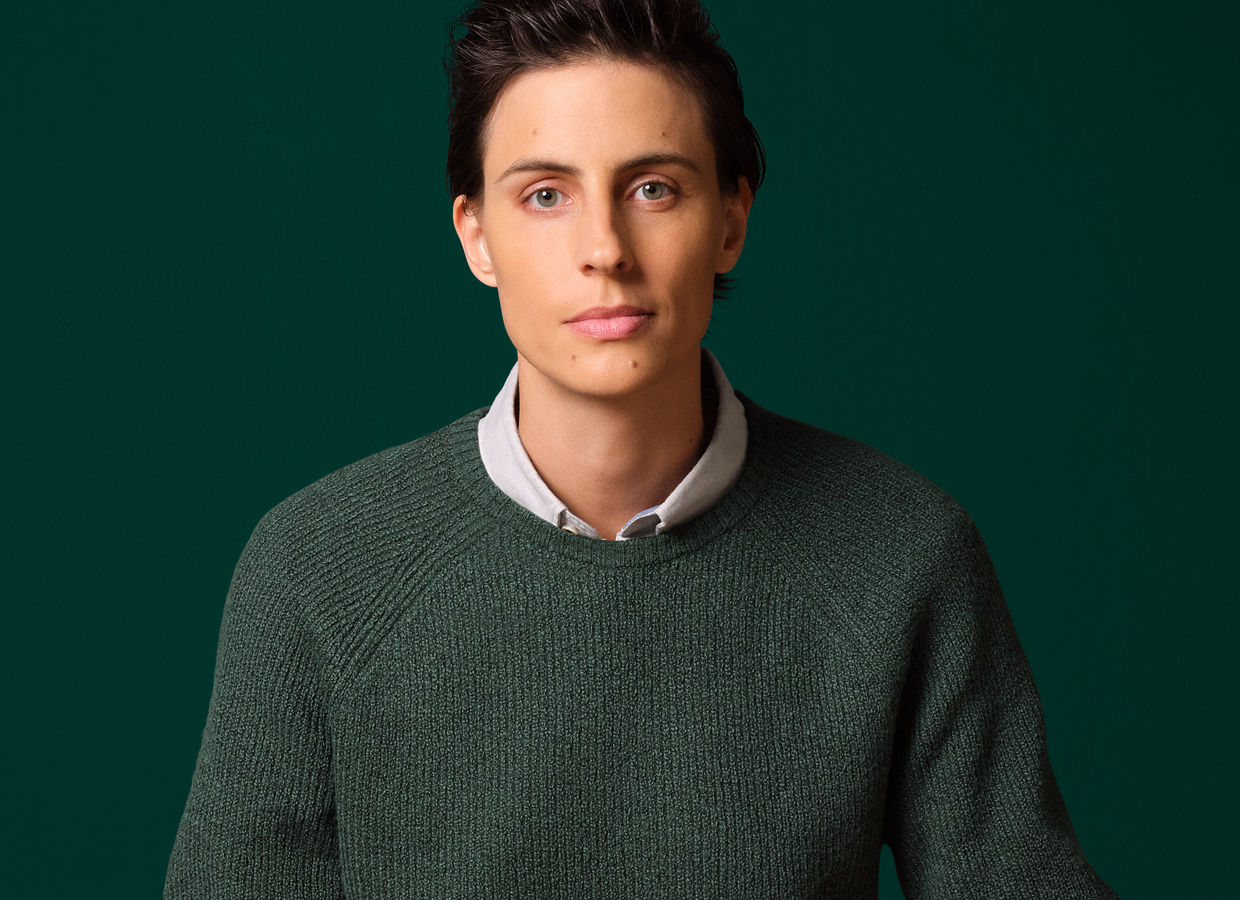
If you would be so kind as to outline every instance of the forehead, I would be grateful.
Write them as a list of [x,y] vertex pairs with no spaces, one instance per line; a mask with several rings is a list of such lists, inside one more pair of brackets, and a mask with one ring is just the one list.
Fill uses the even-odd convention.
[[713,167],[714,150],[706,128],[704,116],[696,96],[678,80],[658,67],[631,61],[591,60],[549,68],[531,70],[515,76],[499,95],[487,123],[483,164],[488,181],[518,158],[552,159],[571,164],[590,161],[598,166],[644,154],[676,152]]

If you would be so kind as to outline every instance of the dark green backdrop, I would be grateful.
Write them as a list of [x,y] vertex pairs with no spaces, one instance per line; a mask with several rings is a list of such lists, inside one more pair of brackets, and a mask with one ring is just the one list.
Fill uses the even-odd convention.
[[[1237,18],[1228,2],[752,3],[718,1],[714,16],[744,75],[751,115],[767,143],[771,174],[756,203],[738,291],[718,309],[708,340],[737,386],[769,408],[865,440],[924,472],[968,506],[986,536],[1042,693],[1053,764],[1080,838],[1093,864],[1124,897],[1223,896],[1235,834],[1234,679],[1229,656],[1236,629],[1234,456],[1237,226]],[[156,896],[188,787],[210,690],[216,630],[232,566],[255,520],[283,497],[331,469],[431,430],[490,400],[512,360],[493,296],[469,277],[452,232],[443,181],[446,87],[439,63],[445,25],[457,3],[202,2],[14,3],[3,12],[3,258],[5,402],[5,772],[9,783],[2,891],[13,898]],[[885,854],[883,897],[900,896]]]

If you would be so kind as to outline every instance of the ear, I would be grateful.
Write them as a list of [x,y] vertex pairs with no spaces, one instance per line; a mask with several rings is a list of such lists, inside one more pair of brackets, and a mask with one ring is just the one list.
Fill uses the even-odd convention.
[[476,211],[470,209],[466,198],[463,194],[456,197],[453,204],[453,223],[469,266],[474,275],[484,284],[493,287],[497,286],[494,270],[481,222]]
[[729,272],[736,264],[739,259],[744,242],[748,217],[753,200],[753,194],[744,176],[739,176],[736,190],[724,195],[723,200],[725,208],[725,228],[724,239],[717,258],[716,272],[720,274]]

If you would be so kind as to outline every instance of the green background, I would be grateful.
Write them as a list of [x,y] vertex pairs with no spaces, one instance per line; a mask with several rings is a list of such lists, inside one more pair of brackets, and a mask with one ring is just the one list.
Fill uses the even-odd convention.
[[[750,113],[767,145],[771,173],[755,204],[738,290],[718,308],[708,341],[736,386],[769,408],[869,442],[928,475],[969,507],[987,540],[1043,698],[1052,762],[1079,836],[1094,867],[1125,897],[1224,896],[1235,835],[1235,481],[1233,455],[1240,142],[1235,4],[1191,2],[718,3],[714,17],[744,76]],[[512,360],[493,295],[468,275],[451,228],[444,179],[446,84],[439,61],[452,3],[197,2],[27,3],[0,13],[4,102],[2,218],[5,460],[5,773],[9,781],[2,881],[6,897],[157,896],[185,797],[206,711],[220,611],[234,560],[258,517],[283,497],[332,469],[435,428],[491,400]],[[885,851],[883,898],[901,896]]]

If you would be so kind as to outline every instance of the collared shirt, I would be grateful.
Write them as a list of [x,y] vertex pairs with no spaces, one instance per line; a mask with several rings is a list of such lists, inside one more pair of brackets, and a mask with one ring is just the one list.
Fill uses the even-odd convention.
[[[715,357],[703,348],[704,358],[709,364],[714,390],[704,383],[703,396],[717,395],[717,417],[709,445],[691,470],[662,503],[634,515],[616,535],[616,541],[653,535],[693,519],[718,501],[734,483],[743,465],[749,435],[744,409]],[[519,505],[553,525],[582,536],[601,540],[600,532],[574,514],[551,491],[532,464],[519,437],[516,415],[518,368],[515,364],[487,414],[480,420],[478,428],[479,450],[486,472],[498,488]]]

